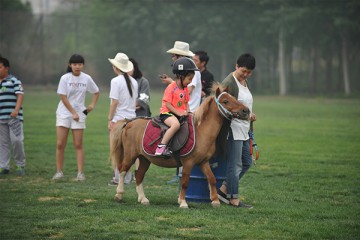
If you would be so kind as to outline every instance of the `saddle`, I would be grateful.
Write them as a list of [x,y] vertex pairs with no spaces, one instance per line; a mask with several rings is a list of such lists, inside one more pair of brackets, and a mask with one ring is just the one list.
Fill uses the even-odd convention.
[[[188,116],[180,119],[180,128],[179,130],[170,141],[169,145],[174,154],[181,156],[185,156],[189,154],[193,149],[195,145],[195,130],[193,124],[193,120],[192,116]],[[148,121],[142,140],[143,149],[145,153],[151,156],[155,156],[155,151],[163,136],[165,132],[169,127],[160,120],[159,116],[156,116],[149,121]]]

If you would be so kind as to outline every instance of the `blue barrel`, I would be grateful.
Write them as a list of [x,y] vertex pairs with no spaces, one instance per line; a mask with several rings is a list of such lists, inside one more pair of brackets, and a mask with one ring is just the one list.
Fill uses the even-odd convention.
[[[194,166],[191,172],[188,186],[185,197],[187,201],[198,202],[210,202],[210,193],[206,176],[202,172],[199,166]],[[222,184],[226,177],[226,162],[222,159],[217,157],[213,157],[209,162],[216,179],[216,188],[220,188]],[[182,176],[182,173],[179,173],[180,180]],[[181,188],[181,180],[180,182],[180,190]]]

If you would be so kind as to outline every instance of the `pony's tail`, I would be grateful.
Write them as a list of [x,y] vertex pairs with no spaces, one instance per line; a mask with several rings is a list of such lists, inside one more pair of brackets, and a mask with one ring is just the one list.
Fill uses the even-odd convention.
[[110,156],[113,169],[119,168],[121,165],[123,158],[123,156],[122,135],[125,124],[125,122],[120,125],[116,125],[114,131],[111,141],[111,151]]

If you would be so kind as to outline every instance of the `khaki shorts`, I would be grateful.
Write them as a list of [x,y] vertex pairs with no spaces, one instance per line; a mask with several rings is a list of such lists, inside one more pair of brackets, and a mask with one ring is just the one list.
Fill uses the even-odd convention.
[[58,118],[57,116],[56,121],[56,126],[58,127],[60,126],[71,129],[85,129],[86,127],[86,126],[85,122],[82,122],[76,121],[70,117],[68,118]]

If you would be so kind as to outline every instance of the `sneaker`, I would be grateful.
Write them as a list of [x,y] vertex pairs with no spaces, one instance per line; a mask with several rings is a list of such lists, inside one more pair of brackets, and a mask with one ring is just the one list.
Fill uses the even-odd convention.
[[238,205],[235,205],[230,202],[229,205],[237,208],[244,208],[251,209],[254,207],[251,205],[245,204],[241,202],[240,201]]
[[155,155],[158,156],[164,156],[168,157],[172,155],[172,152],[168,146],[164,145],[158,145],[157,150],[156,148]]
[[108,186],[118,186],[118,182],[117,182],[112,179],[108,184]]
[[217,194],[220,201],[226,204],[230,204],[230,200],[231,199],[227,198],[226,194],[219,189],[217,189]]
[[127,172],[124,178],[124,183],[126,184],[130,184],[132,180],[132,172]]
[[177,175],[175,175],[171,180],[167,181],[167,184],[174,184],[179,182],[179,176]]
[[75,177],[75,181],[84,181],[86,179],[84,173],[83,172],[79,172],[76,178]]
[[57,173],[53,176],[52,180],[59,180],[64,178],[64,175],[62,171],[60,171],[56,172]]
[[242,203],[241,201],[238,206],[244,208],[252,209],[254,207],[251,205]]
[[4,175],[9,173],[9,170],[8,169],[0,168],[0,174],[3,174]]
[[162,156],[169,157],[172,155],[172,151],[171,151],[170,147],[166,146],[164,152],[163,150]]
[[161,156],[165,150],[166,149],[166,145],[158,145],[156,150],[155,153],[156,156]]
[[20,176],[26,175],[25,174],[25,167],[23,166],[17,166],[16,174]]

